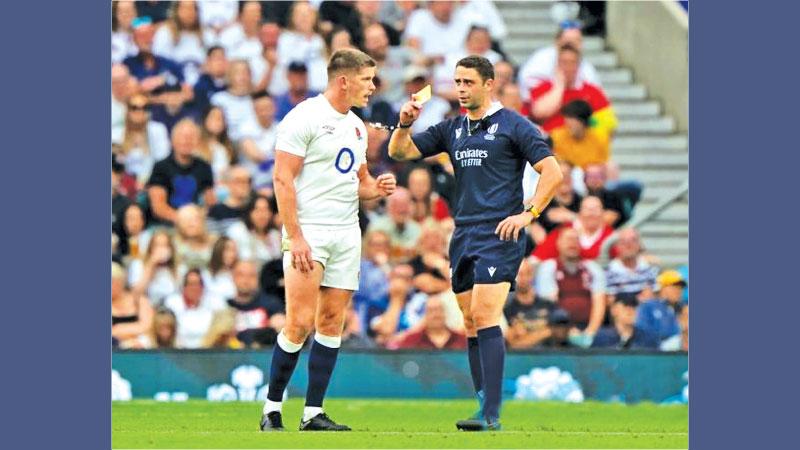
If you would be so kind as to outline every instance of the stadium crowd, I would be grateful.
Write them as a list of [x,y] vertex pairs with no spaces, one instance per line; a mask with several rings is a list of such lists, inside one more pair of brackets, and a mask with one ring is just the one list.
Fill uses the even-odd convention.
[[[377,61],[376,91],[366,108],[354,111],[369,124],[367,161],[372,174],[395,172],[402,187],[385,201],[362,202],[360,221],[364,236],[360,283],[345,325],[342,346],[352,348],[423,349],[466,348],[460,312],[451,289],[447,247],[454,225],[449,212],[454,190],[453,169],[446,154],[413,163],[399,163],[387,157],[388,125],[397,124],[399,105],[424,86],[431,83],[434,94],[413,126],[417,132],[460,112],[452,79],[455,62],[469,54],[483,55],[496,65],[495,98],[534,122],[550,139],[565,176],[551,204],[527,230],[529,258],[524,260],[504,311],[506,340],[511,349],[552,348],[591,348],[684,350],[688,349],[688,309],[685,274],[659,268],[658,259],[645,253],[636,230],[626,227],[643,186],[622,178],[609,156],[617,119],[592,64],[582,57],[582,30],[578,21],[562,21],[552,46],[537,50],[520,68],[511,64],[500,46],[508,30],[491,1],[470,0],[458,2],[431,1],[279,2],[113,1],[111,73],[112,197],[112,342],[118,348],[247,348],[273,345],[285,319],[280,217],[272,191],[276,130],[288,110],[325,89],[327,57],[339,48],[357,46]],[[604,241],[619,230],[606,266],[599,265]],[[536,172],[526,174],[526,199],[534,191]]]

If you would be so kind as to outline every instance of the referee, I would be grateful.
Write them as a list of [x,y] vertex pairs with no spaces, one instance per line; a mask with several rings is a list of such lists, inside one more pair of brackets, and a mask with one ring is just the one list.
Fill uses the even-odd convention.
[[[470,419],[457,422],[458,429],[470,431],[500,430],[499,414],[505,349],[503,336],[499,325],[503,306],[510,290],[514,289],[514,281],[524,253],[524,239],[520,239],[526,228],[549,203],[562,176],[558,163],[535,126],[516,112],[506,109],[491,98],[494,81],[493,65],[485,58],[473,55],[460,60],[455,67],[455,81],[460,105],[467,110],[466,116],[448,119],[412,136],[409,128],[419,116],[422,106],[415,98],[403,105],[400,112],[400,121],[389,142],[389,155],[395,160],[411,160],[428,157],[447,151],[454,166],[457,188],[454,208],[455,228],[449,251],[453,288],[463,315],[468,339],[469,366],[481,410]],[[530,163],[541,176],[532,199],[523,202],[522,178],[526,162]]]

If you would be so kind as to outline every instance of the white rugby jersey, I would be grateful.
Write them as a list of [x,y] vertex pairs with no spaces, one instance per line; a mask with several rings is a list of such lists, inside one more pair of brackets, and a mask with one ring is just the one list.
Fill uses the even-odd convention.
[[276,145],[276,150],[304,157],[304,167],[294,182],[297,196],[297,212],[300,225],[350,226],[358,223],[358,212],[359,204],[358,193],[359,181],[357,173],[360,166],[366,163],[367,133],[364,123],[350,110],[345,115],[335,110],[324,95],[320,95],[303,101],[291,110],[279,124]]

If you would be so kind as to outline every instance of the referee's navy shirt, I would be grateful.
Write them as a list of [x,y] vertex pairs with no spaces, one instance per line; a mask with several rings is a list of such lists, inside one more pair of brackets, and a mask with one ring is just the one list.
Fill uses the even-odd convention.
[[420,133],[414,134],[411,139],[425,158],[444,151],[448,153],[453,164],[456,178],[457,189],[454,210],[455,225],[467,225],[480,222],[500,221],[511,215],[523,212],[523,194],[522,179],[526,163],[535,164],[552,153],[538,129],[528,120],[516,112],[503,108],[499,102],[494,102],[476,130],[476,121],[469,120],[470,126],[474,131],[470,132],[466,116],[455,117],[441,122]]

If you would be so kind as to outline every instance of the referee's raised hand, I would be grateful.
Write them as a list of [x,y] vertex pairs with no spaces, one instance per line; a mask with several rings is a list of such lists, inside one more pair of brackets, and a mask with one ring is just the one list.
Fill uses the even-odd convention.
[[414,100],[412,95],[412,100],[405,103],[401,108],[400,113],[400,117],[399,121],[401,126],[409,126],[418,118],[421,111],[422,105],[418,102]]

